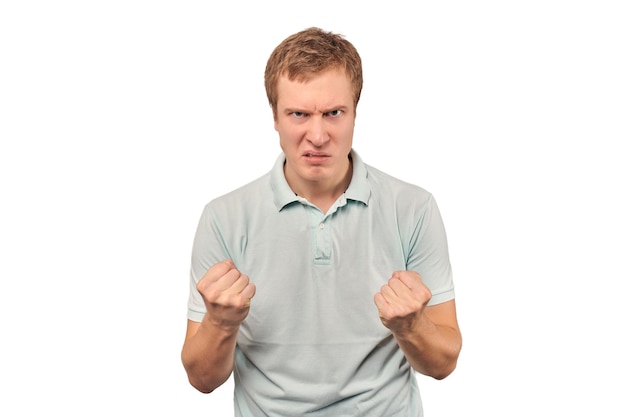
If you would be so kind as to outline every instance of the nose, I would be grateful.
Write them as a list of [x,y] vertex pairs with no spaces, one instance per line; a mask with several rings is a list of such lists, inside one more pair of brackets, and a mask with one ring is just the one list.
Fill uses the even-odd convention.
[[330,139],[324,122],[323,117],[311,117],[307,131],[307,135],[306,138],[310,143],[316,147],[320,147],[324,145]]

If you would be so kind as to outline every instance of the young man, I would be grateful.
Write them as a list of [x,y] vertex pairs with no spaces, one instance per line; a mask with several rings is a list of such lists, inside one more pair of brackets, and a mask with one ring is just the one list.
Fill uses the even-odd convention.
[[270,173],[207,204],[200,219],[193,247],[187,331],[181,357],[191,385],[207,394],[222,385],[234,371],[236,417],[277,416],[422,416],[422,405],[413,370],[440,379],[454,371],[462,342],[456,315],[453,283],[444,227],[434,198],[422,188],[400,181],[365,164],[352,148],[356,111],[362,85],[361,59],[353,45],[341,36],[312,27],[287,38],[270,54],[265,73],[266,89],[282,151]]

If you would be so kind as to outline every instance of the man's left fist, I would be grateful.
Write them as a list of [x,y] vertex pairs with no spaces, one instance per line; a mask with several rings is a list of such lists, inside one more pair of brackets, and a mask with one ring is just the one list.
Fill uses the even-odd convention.
[[426,307],[432,296],[430,291],[423,282],[420,275],[416,272],[412,271],[396,271],[392,275],[387,284],[383,285],[378,293],[375,294],[374,301],[378,309],[380,318],[383,324],[396,335],[401,335],[409,333],[413,330],[416,323],[421,317]]

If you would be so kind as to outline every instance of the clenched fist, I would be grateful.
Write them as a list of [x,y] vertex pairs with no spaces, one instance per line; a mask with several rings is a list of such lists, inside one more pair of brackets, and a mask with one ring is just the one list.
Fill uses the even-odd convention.
[[225,260],[212,266],[198,283],[197,288],[203,299],[207,310],[207,318],[214,324],[220,327],[231,328],[239,326],[241,322],[245,319],[249,311],[251,300],[255,293],[256,289],[255,285],[250,282],[248,276],[241,273],[235,266],[231,260]]
[[414,326],[421,317],[426,307],[432,296],[431,292],[422,281],[421,277],[417,272],[411,271],[396,271],[392,275],[387,284],[383,285],[380,291],[374,296],[374,300],[379,312],[380,319],[384,325],[397,335],[404,335],[410,333],[414,328]]

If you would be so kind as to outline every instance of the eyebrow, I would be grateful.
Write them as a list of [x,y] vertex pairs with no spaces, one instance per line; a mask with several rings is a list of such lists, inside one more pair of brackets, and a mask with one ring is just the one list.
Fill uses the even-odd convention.
[[[286,107],[283,111],[286,113],[298,112],[302,113],[306,113],[309,114],[314,112],[311,111],[296,107]],[[342,110],[344,111],[350,108],[346,105],[339,105],[337,106],[333,106],[327,109],[320,111],[320,113],[324,114],[336,110]]]

